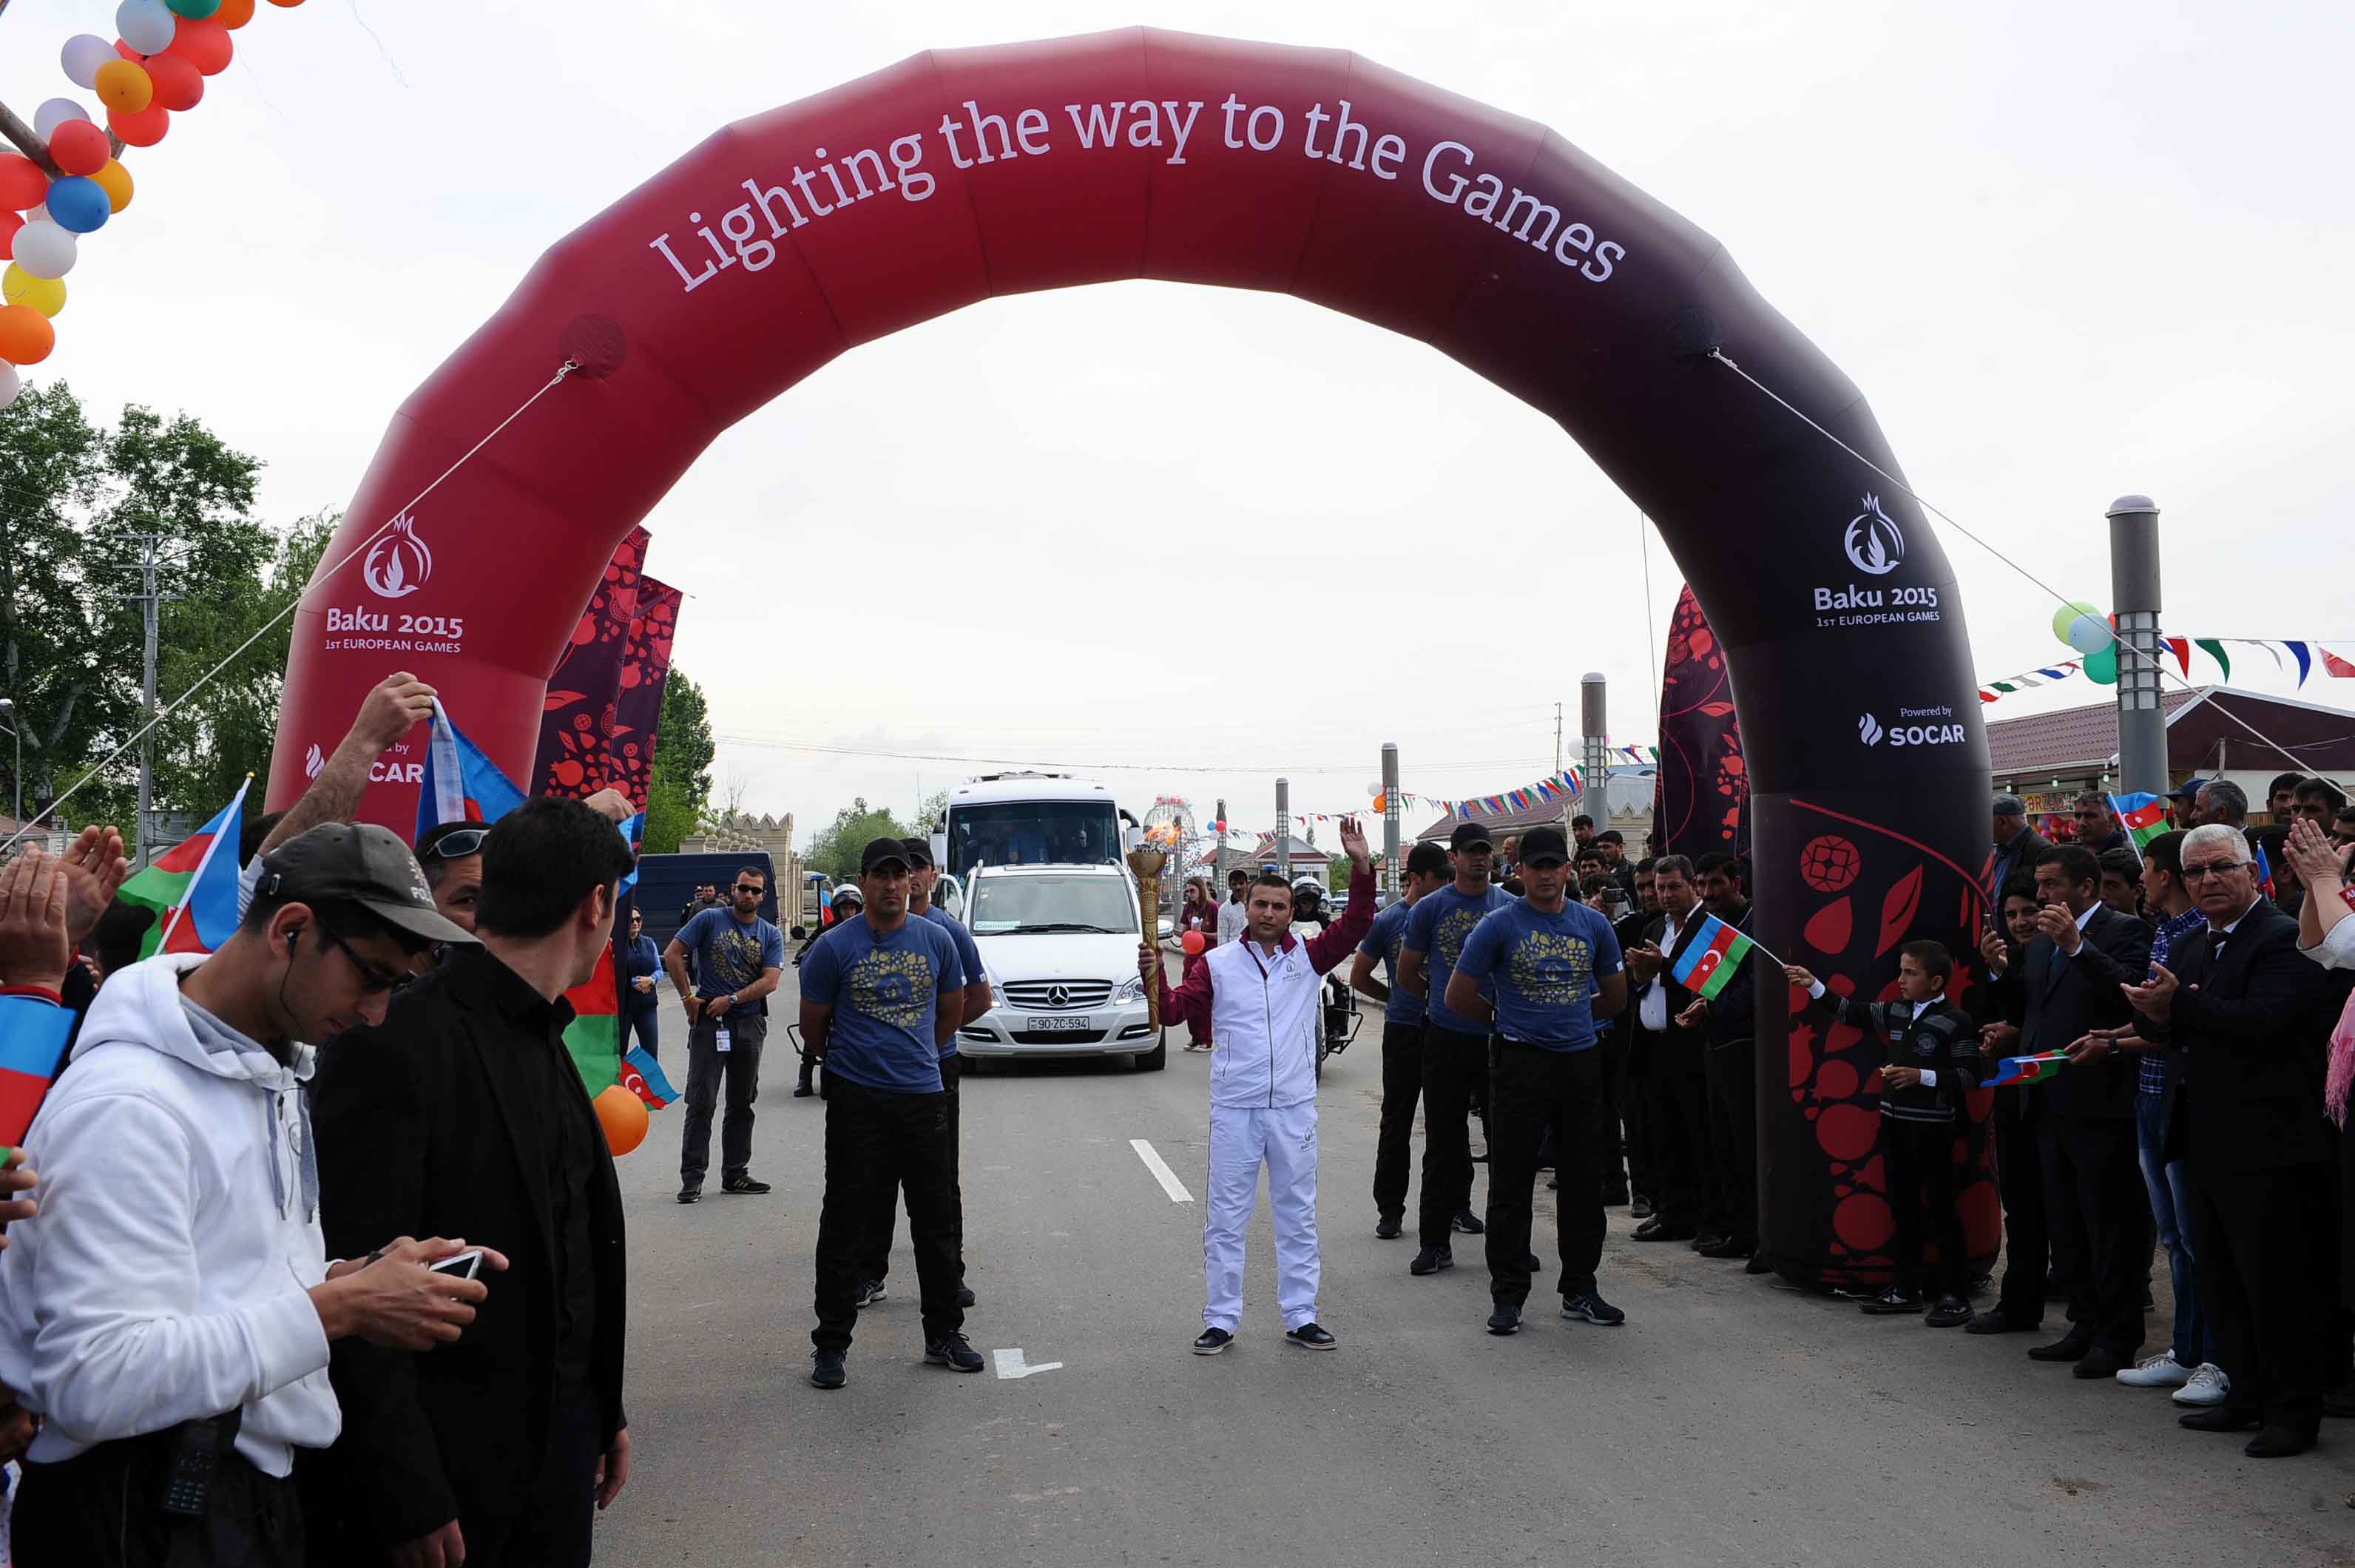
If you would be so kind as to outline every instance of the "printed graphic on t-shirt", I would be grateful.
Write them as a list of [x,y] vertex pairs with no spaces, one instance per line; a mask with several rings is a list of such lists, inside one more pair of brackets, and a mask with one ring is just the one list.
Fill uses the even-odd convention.
[[935,976],[932,965],[922,953],[873,948],[858,960],[846,974],[849,1003],[862,1014],[896,1028],[912,1029],[923,1023],[935,1008]]
[[1434,927],[1434,949],[1446,967],[1453,969],[1458,963],[1463,944],[1488,912],[1479,905],[1468,903],[1441,917]]
[[1514,944],[1506,960],[1506,970],[1514,987],[1533,1005],[1566,1007],[1588,998],[1592,992],[1593,952],[1591,944],[1582,937],[1544,931],[1531,931]]
[[706,978],[716,983],[727,992],[747,987],[762,976],[764,947],[763,936],[758,924],[747,931],[731,923],[729,927],[711,935],[703,951],[707,965]]

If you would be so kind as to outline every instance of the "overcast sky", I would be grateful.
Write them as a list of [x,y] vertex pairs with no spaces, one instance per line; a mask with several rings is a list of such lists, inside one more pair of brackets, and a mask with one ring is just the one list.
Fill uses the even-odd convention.
[[[1053,37],[1130,22],[1352,50],[1550,126],[1721,239],[1753,282],[1857,380],[1922,494],[2066,592],[2106,604],[2106,503],[2145,490],[2164,506],[2170,632],[2355,639],[2346,542],[2353,449],[2343,77],[2355,30],[2339,6],[1842,4],[1139,5],[783,6],[740,0],[314,0],[296,11],[263,5],[230,68],[159,148],[134,155],[135,206],[85,245],[49,364],[108,418],[127,400],[193,413],[265,462],[263,513],[276,522],[346,500],[396,404],[504,298],[543,249],[725,123],[826,89],[925,48]],[[1557,700],[1575,731],[1580,672],[1609,676],[1614,741],[1649,741],[1658,645],[1681,577],[1635,512],[1550,422],[1425,347],[1286,298],[1139,283],[1025,296],[979,306],[849,353],[723,438],[652,517],[651,571],[688,591],[677,657],[711,695],[720,780],[741,782],[746,805],[819,826],[856,794],[903,809],[988,756],[1101,769],[1128,801],[1226,795],[1237,825],[1265,826],[1281,770],[1301,811],[1362,806],[1383,739],[1401,742],[1410,790],[1450,796],[1514,788],[1550,770]],[[2049,602],[1977,546],[1949,533],[1983,677],[2057,657]],[[109,0],[15,0],[0,21],[0,95],[22,114],[68,91],[56,50],[75,31],[112,32]],[[1571,587],[1551,645],[1508,630],[1546,560]],[[1273,656],[1329,672],[1307,711],[1237,667]],[[2236,649],[2236,683],[2286,691],[2264,653]],[[2355,707],[2355,684],[2316,679],[2307,697]],[[813,629],[864,647],[805,659]],[[897,614],[908,641],[876,643],[873,619]]]

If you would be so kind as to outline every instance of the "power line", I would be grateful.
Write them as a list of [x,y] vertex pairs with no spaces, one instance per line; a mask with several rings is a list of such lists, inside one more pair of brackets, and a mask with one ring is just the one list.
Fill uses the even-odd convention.
[[[964,754],[788,741],[771,737],[715,732],[714,741],[761,749],[885,760],[996,766],[1029,766],[1085,773],[1132,772],[1203,774],[1264,773],[1322,773],[1359,772],[1369,765],[1365,760],[1325,764],[1272,763],[1203,764],[1197,763],[1125,763],[1044,758],[1038,755]],[[1424,765],[1421,771],[1430,773],[1482,768],[1543,767],[1542,756],[1470,760]]]

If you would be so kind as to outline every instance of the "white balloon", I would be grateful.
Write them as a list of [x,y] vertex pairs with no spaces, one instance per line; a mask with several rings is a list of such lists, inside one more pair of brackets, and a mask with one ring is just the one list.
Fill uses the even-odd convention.
[[109,42],[93,35],[82,34],[69,39],[62,48],[61,60],[65,74],[79,86],[86,90],[95,89],[98,68],[120,57]]
[[0,410],[5,410],[16,400],[21,389],[21,380],[16,367],[5,361],[0,361]]
[[35,128],[39,138],[45,144],[60,125],[71,120],[90,120],[91,116],[78,103],[71,99],[59,98],[44,101],[37,109],[35,119]]
[[2073,649],[2082,655],[2090,655],[2109,647],[2115,640],[2112,629],[2105,619],[2079,613],[2070,623],[2066,641]]
[[118,35],[132,48],[144,55],[161,54],[174,44],[177,22],[163,0],[123,0],[117,13]]
[[70,272],[78,260],[78,246],[74,234],[51,221],[27,221],[16,234],[12,248],[12,258],[28,275],[44,280],[61,279]]

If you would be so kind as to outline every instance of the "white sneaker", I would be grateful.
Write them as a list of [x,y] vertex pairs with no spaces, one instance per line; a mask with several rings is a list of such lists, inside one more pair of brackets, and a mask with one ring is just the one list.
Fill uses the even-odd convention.
[[2131,1368],[2121,1370],[2115,1375],[2117,1381],[2129,1386],[2181,1388],[2191,1381],[2194,1373],[2176,1360],[2170,1350],[2145,1359]]
[[2213,1363],[2203,1363],[2190,1374],[2190,1381],[2172,1394],[2173,1403],[2188,1406],[2213,1406],[2224,1403],[2230,1393],[2231,1386],[2228,1375]]

